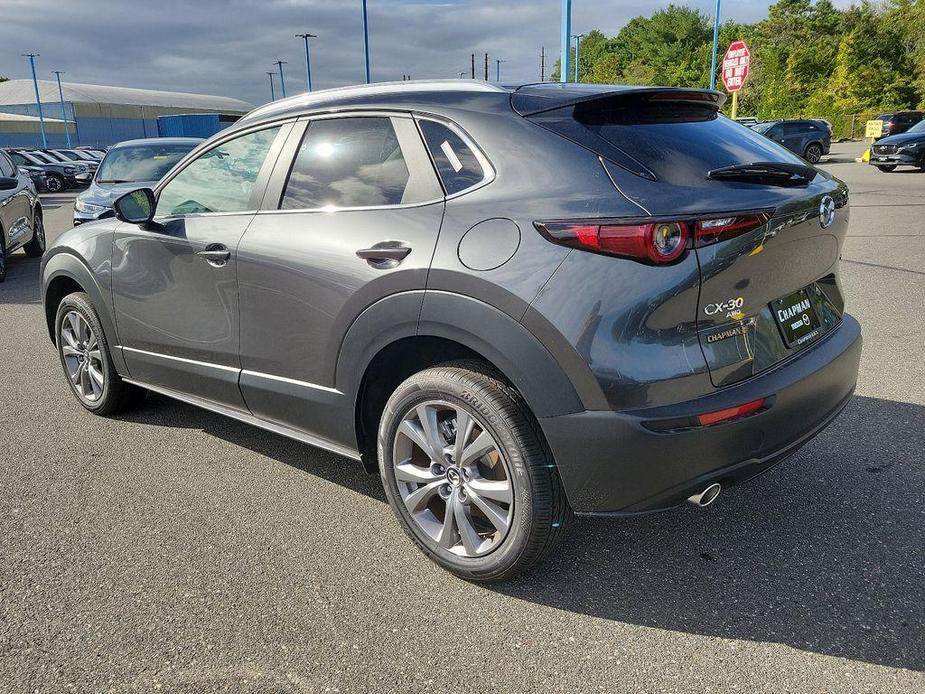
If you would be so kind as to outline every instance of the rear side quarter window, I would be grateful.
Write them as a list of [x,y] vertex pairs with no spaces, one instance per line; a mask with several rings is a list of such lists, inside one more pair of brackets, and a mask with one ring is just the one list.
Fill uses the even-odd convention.
[[450,127],[436,121],[421,119],[419,125],[429,152],[433,160],[447,195],[452,195],[476,186],[486,179],[488,173],[480,158],[468,143]]

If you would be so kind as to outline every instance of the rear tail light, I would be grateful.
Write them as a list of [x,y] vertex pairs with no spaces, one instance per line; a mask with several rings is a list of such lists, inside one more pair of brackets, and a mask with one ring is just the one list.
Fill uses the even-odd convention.
[[631,259],[650,264],[669,264],[677,260],[691,247],[701,247],[749,232],[765,224],[771,215],[765,213],[752,213],[698,219],[624,222],[616,220],[577,220],[573,222],[535,222],[536,227],[544,237],[556,244],[587,251]]

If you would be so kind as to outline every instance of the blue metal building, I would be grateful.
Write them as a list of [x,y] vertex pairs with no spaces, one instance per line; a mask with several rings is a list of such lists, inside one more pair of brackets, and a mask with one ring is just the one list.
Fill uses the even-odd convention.
[[[158,117],[185,114],[212,114],[219,117],[225,125],[253,108],[250,103],[227,97],[62,82],[64,97],[63,110],[56,82],[48,80],[39,80],[39,92],[45,117],[69,121],[72,135],[72,144],[104,147],[123,140],[159,136]],[[10,80],[0,83],[0,112],[30,116],[39,115],[32,80]],[[0,146],[41,147],[41,136],[37,121],[33,133],[23,131],[22,124],[13,131],[11,126],[4,128],[4,120],[0,118]],[[49,133],[49,146],[65,146],[64,128],[59,126],[56,132]]]

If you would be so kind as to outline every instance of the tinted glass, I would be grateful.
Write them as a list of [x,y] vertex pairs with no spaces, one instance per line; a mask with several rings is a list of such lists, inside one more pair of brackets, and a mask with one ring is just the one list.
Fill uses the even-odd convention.
[[159,180],[184,156],[195,147],[197,143],[181,144],[156,144],[132,145],[112,149],[105,157],[98,170],[96,178],[97,183],[143,182]]
[[13,162],[18,166],[28,166],[33,164],[24,157],[18,153],[10,153],[9,155]]
[[585,103],[557,111],[569,113],[575,128],[555,121],[564,118],[553,113],[540,115],[542,124],[553,129],[563,128],[566,135],[631,171],[641,163],[660,180],[678,185],[705,185],[705,175],[709,170],[756,161],[785,162],[799,164],[802,160],[769,139],[716,113],[713,107],[673,102],[647,103],[641,99],[625,98],[610,101]]
[[256,204],[251,198],[256,180],[279,129],[275,127],[241,136],[208,150],[190,163],[160,191],[157,207],[157,216],[172,216],[197,213],[243,211],[255,208]]
[[910,128],[908,132],[913,133],[925,132],[925,120],[921,120],[915,125]]
[[71,152],[63,151],[59,151],[55,153],[60,157],[72,161],[79,161],[83,159],[75,154]]
[[472,150],[459,136],[446,126],[433,121],[421,120],[420,125],[426,143],[447,193],[452,194],[463,190],[481,182],[485,175],[483,168]]
[[409,179],[409,172],[390,118],[381,117],[349,117],[314,121],[308,127],[295,160],[281,202],[281,209],[311,209],[329,207],[363,207],[401,204],[407,202],[404,198]]
[[36,151],[29,154],[36,159],[41,162],[48,163],[61,163],[54,159],[45,153]]
[[784,123],[784,132],[785,136],[799,135],[804,133],[807,129],[807,125],[803,123]]

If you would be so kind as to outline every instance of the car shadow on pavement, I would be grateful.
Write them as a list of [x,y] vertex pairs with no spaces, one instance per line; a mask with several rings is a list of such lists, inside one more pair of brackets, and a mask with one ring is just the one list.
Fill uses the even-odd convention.
[[577,518],[567,539],[547,562],[518,580],[490,588],[509,596],[599,618],[695,634],[761,642],[775,642],[803,650],[888,666],[925,671],[925,465],[925,406],[857,396],[829,428],[785,463],[744,485],[726,490],[715,504],[707,509],[684,508],[632,518],[614,519]]
[[41,299],[39,288],[39,274],[40,258],[31,258],[20,252],[16,252],[6,257],[6,280],[0,284],[0,304],[41,304]]
[[[925,444],[925,406],[857,396],[829,428],[789,460],[747,484],[725,490],[716,503],[705,510],[686,506],[660,513],[624,518],[576,518],[566,540],[548,560],[518,580],[484,588],[534,603],[604,619],[695,634],[750,641],[779,643],[798,649],[882,665],[925,671],[925,598],[922,577],[925,572],[925,470],[920,461]],[[191,427],[386,503],[378,477],[364,473],[359,463],[152,393],[143,407],[122,417],[127,420],[163,426]]]
[[150,425],[192,428],[285,464],[363,494],[384,504],[386,500],[378,475],[368,475],[359,462],[209,411],[154,393],[149,393],[143,404],[138,408],[116,416],[117,419]]

